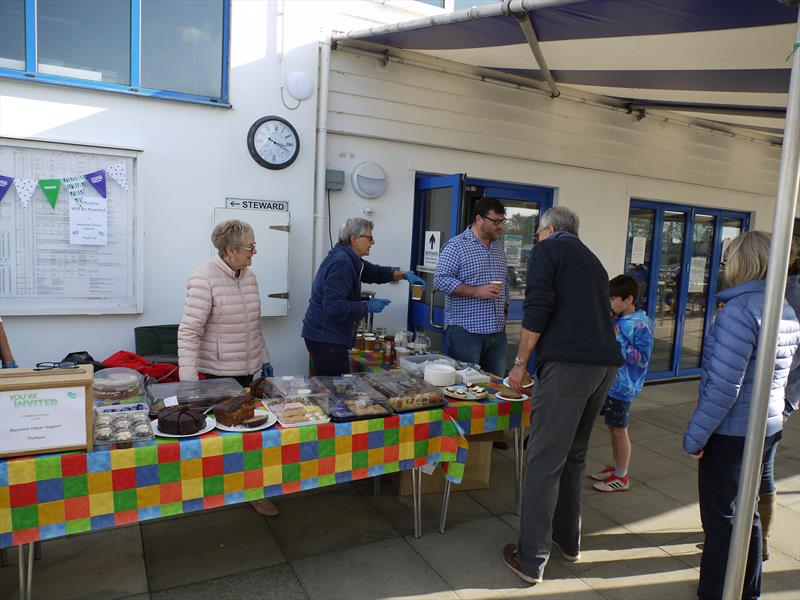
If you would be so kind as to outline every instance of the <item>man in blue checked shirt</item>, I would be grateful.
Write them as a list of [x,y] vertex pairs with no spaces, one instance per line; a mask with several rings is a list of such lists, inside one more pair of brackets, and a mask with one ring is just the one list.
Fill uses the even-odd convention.
[[445,306],[446,345],[448,354],[455,359],[481,365],[482,369],[500,376],[505,374],[507,343],[505,331],[508,296],[506,255],[500,239],[505,221],[505,207],[496,198],[482,198],[475,204],[472,214],[472,223],[465,231],[448,241],[441,250],[434,278],[434,287],[446,293]]

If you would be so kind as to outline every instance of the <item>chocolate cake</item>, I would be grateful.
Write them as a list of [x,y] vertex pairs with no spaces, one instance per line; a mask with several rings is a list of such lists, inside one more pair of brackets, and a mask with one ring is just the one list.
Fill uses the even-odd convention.
[[214,415],[218,422],[227,426],[233,426],[241,424],[246,420],[254,416],[255,401],[253,397],[247,394],[240,395],[226,400],[220,403],[215,405],[213,409]]
[[206,423],[206,416],[202,411],[186,406],[179,405],[167,407],[158,413],[158,429],[164,433],[176,435],[190,435],[196,433],[205,427]]

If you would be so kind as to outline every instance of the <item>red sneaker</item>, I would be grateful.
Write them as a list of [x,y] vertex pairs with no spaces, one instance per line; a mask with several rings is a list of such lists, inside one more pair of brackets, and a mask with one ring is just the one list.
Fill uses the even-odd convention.
[[590,473],[589,477],[597,481],[603,481],[609,477],[609,476],[613,475],[615,471],[614,467],[610,465],[606,465],[601,471],[594,473]]
[[613,492],[626,491],[629,489],[630,483],[629,476],[618,477],[612,473],[611,475],[604,480],[593,484],[593,488],[602,492]]

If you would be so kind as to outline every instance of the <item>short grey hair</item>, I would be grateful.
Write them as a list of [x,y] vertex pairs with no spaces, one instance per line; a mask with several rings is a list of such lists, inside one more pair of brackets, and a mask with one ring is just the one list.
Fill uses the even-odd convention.
[[576,213],[565,207],[557,206],[547,210],[542,217],[540,227],[544,228],[552,225],[556,231],[563,231],[578,235],[579,225],[579,219]]
[[212,243],[217,250],[220,257],[224,257],[227,248],[232,247],[243,246],[247,237],[254,238],[254,232],[252,226],[244,221],[234,219],[225,221],[216,225],[212,233],[211,238]]
[[338,241],[349,246],[350,244],[351,236],[357,236],[366,235],[366,233],[374,228],[374,225],[372,221],[363,218],[355,217],[348,218],[340,227],[338,234]]

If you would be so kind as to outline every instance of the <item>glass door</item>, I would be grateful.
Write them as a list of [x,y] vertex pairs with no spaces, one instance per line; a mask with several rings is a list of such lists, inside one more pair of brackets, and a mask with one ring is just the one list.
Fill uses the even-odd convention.
[[655,323],[654,346],[648,379],[699,374],[704,336],[708,325],[714,318],[716,293],[726,286],[720,264],[724,248],[736,236],[747,228],[749,218],[746,214],[720,210],[635,200],[631,203],[626,251],[626,273],[637,279],[642,287],[636,306],[645,310]]

